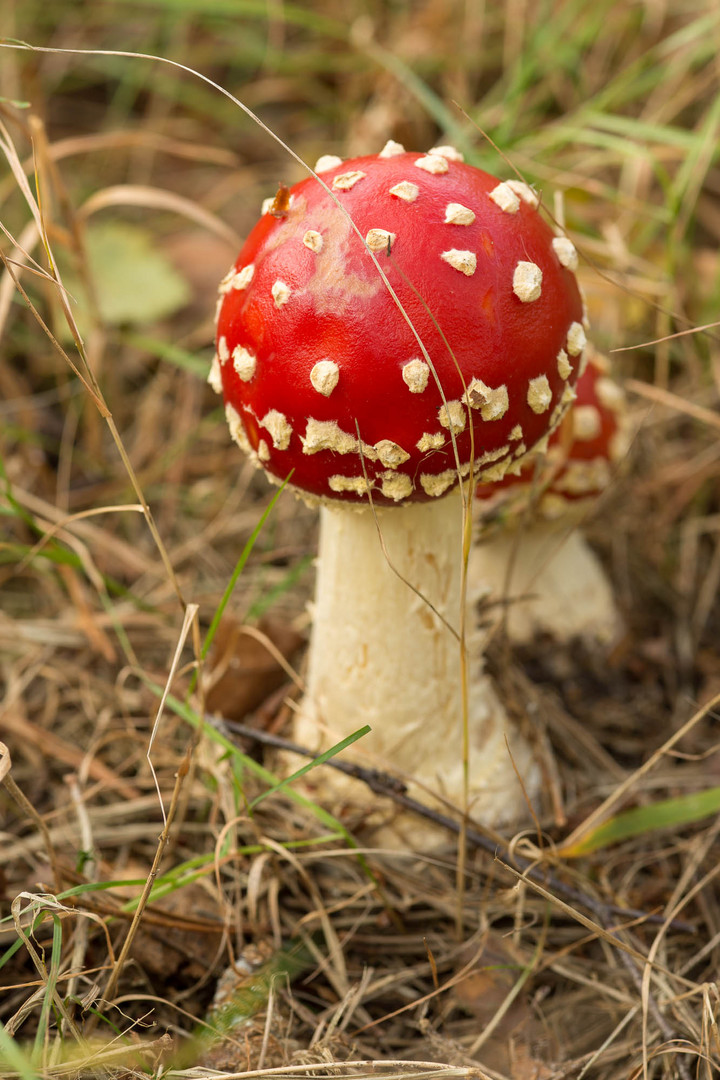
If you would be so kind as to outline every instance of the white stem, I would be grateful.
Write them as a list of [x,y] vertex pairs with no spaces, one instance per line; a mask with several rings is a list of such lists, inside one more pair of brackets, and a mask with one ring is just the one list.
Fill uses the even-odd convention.
[[507,601],[507,627],[509,638],[518,643],[527,643],[540,633],[548,633],[561,642],[578,636],[589,643],[610,645],[621,637],[623,623],[615,602],[612,587],[599,560],[589,546],[578,528],[572,529],[567,521],[552,522],[536,522],[526,530],[511,531],[480,540],[471,551],[468,574],[469,594],[475,598],[486,596]]
[[[438,501],[378,511],[377,518],[387,555],[383,551],[371,510],[323,508],[314,616],[306,695],[296,721],[295,738],[316,750],[327,748],[368,723],[373,730],[345,755],[414,779],[463,808],[461,652],[457,635],[461,613],[462,505],[457,491]],[[521,817],[526,808],[505,741],[506,732],[516,763],[532,789],[535,770],[528,747],[510,726],[486,676],[471,667],[469,704],[470,810],[473,816],[495,823]],[[358,785],[324,768],[317,789],[363,797]]]

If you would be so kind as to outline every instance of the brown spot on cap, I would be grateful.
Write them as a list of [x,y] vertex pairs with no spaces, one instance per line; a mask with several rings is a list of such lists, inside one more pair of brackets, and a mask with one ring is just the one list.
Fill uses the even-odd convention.
[[509,406],[509,399],[507,386],[503,384],[495,388],[491,388],[479,379],[473,378],[467,388],[467,400],[471,407],[479,409],[483,420],[491,421],[503,418]]

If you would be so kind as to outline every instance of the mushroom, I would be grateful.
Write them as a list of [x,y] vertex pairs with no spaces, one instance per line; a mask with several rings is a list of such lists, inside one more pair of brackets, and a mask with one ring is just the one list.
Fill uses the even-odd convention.
[[[216,355],[208,381],[223,397],[232,437],[276,483],[287,479],[300,496],[320,506],[319,558],[305,697],[296,716],[294,738],[319,752],[369,723],[372,730],[352,751],[418,782],[425,791],[461,804],[464,788],[460,628],[463,554],[463,486],[499,480],[515,460],[559,425],[570,402],[584,343],[582,301],[574,274],[558,251],[529,186],[502,181],[463,162],[458,152],[444,146],[420,155],[391,142],[380,153],[347,161],[323,157],[314,175],[264,204],[262,216],[220,287]],[[468,713],[470,810],[495,823],[521,818],[527,807],[516,769],[532,793],[539,775],[530,746],[510,722],[487,677],[478,671],[471,678]],[[317,769],[309,777],[332,802],[359,795],[358,781]]]
[[[596,499],[608,488],[629,448],[628,412],[623,389],[610,377],[608,360],[590,347],[586,348],[583,369],[576,385],[576,400],[562,424],[549,439],[546,456],[531,454],[497,485],[479,484],[475,492],[480,502],[480,536],[470,555],[468,574],[470,591],[476,595],[507,593],[507,632],[512,641],[523,645],[542,632],[564,642],[579,637],[589,645],[612,645],[620,639],[624,628],[611,585],[601,563],[578,527]],[[493,517],[496,523],[494,530],[487,522]]]

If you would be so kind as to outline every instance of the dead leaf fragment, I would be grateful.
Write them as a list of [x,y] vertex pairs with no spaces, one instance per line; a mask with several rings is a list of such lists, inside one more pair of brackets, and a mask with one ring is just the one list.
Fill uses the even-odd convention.
[[264,703],[271,694],[287,681],[288,675],[262,639],[266,638],[285,660],[291,661],[304,642],[303,637],[285,622],[267,617],[261,620],[256,628],[259,634],[253,634],[237,620],[226,616],[221,622],[216,633],[204,677],[207,710],[230,720],[241,721]]

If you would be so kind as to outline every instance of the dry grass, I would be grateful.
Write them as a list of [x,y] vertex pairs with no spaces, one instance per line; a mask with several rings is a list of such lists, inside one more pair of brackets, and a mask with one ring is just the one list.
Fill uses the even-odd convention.
[[[136,50],[166,55],[209,76],[243,100],[302,158],[376,150],[389,136],[419,149],[453,137],[477,163],[505,175],[508,167],[477,130],[484,129],[553,206],[553,191],[564,191],[562,211],[581,252],[595,340],[616,358],[639,428],[628,467],[586,529],[612,574],[629,633],[610,659],[540,641],[514,657],[498,648],[493,667],[510,703],[545,732],[556,768],[539,835],[470,837],[464,894],[457,898],[455,835],[436,857],[363,848],[363,805],[342,807],[339,823],[285,790],[276,792],[261,748],[226,727],[200,723],[208,709],[282,735],[287,719],[287,664],[300,666],[316,528],[313,514],[283,494],[266,514],[273,493],[231,444],[204,375],[211,358],[215,289],[267,192],[300,175],[297,163],[227,99],[187,72],[142,59],[0,51],[1,172],[0,389],[0,1062],[7,1077],[270,1075],[537,1078],[713,1077],[719,1069],[720,842],[717,837],[720,535],[717,329],[672,335],[717,322],[720,281],[718,15],[712,2],[483,3],[351,4],[339,22],[334,7],[207,2],[69,6],[60,24],[38,3],[0,3],[5,35],[56,48]],[[631,806],[647,810],[637,833],[573,859],[567,841],[588,834],[600,806],[605,818]],[[240,965],[230,1011],[209,1013],[218,978],[232,958]],[[242,565],[206,670],[204,642],[242,554]],[[150,274],[140,285],[122,269],[130,244]],[[705,797],[704,812],[682,822],[683,797]],[[675,819],[661,827],[654,804],[670,799]]]

